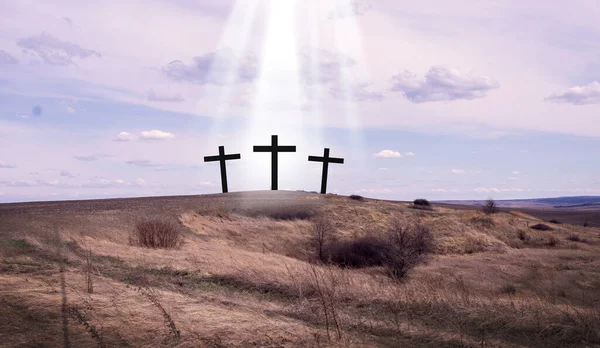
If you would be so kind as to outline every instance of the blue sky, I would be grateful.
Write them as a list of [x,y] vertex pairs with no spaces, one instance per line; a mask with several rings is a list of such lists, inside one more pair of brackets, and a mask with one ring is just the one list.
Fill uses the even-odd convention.
[[319,190],[321,166],[305,160],[308,155],[321,155],[324,147],[330,147],[332,156],[345,158],[345,165],[330,165],[329,192],[393,199],[501,199],[574,195],[600,195],[600,23],[600,6],[591,1],[461,1],[457,2],[377,0],[286,1],[126,1],[111,3],[63,0],[52,5],[37,0],[0,2],[0,202],[211,193],[220,192],[218,164],[202,162],[203,156],[216,154],[220,144],[229,152],[242,154],[242,160],[228,162],[229,191],[270,189],[269,155],[252,152],[252,145],[268,145],[271,134],[280,134],[280,143],[298,146],[297,154],[280,154],[280,189]]

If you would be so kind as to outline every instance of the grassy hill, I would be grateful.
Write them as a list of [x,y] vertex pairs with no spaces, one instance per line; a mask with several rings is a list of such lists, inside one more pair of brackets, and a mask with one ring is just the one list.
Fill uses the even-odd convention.
[[[342,196],[277,191],[237,193],[218,195],[5,204],[0,205],[0,336],[2,345],[20,347],[168,346],[185,347],[301,347],[536,346],[575,347],[600,345],[600,229],[566,224],[550,224],[521,212],[504,212],[487,216],[478,211],[433,205],[433,209],[414,209],[409,203],[352,199]],[[402,279],[393,279],[383,266],[349,267],[316,263],[312,234],[318,219],[325,219],[333,228],[332,243],[342,244],[382,237],[394,221],[429,230],[433,243],[425,263],[420,263]],[[138,222],[156,218],[177,228],[184,242],[176,249],[151,249],[131,244],[131,234]],[[544,222],[552,230],[542,231],[531,227]]]

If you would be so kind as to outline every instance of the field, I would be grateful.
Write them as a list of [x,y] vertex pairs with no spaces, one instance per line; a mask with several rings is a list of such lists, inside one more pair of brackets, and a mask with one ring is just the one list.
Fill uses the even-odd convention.
[[[476,209],[435,203],[432,210],[411,208],[410,203],[352,199],[343,196],[277,191],[218,195],[5,204],[0,205],[0,343],[7,347],[151,347],[160,346],[195,347],[519,347],[523,346],[564,347],[600,346],[600,228],[563,223],[553,224],[523,212],[505,211],[488,216]],[[385,229],[393,219],[414,223],[431,231],[434,247],[427,261],[414,268],[405,279],[391,279],[382,267],[345,268],[313,262],[314,249],[309,242],[316,218],[323,217],[333,224],[336,240],[349,241],[376,234]],[[175,224],[183,235],[183,243],[176,249],[151,249],[130,244],[130,234],[139,222],[151,218]],[[544,231],[531,228],[542,222],[552,229]]]

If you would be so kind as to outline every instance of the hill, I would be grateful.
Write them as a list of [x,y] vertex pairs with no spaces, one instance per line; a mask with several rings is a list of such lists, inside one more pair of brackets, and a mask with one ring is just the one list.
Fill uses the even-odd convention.
[[[94,346],[261,347],[378,347],[537,346],[576,347],[600,345],[600,229],[573,225],[546,223],[552,230],[532,229],[542,220],[524,213],[509,211],[487,216],[476,210],[435,204],[431,210],[411,208],[410,204],[340,196],[278,191],[234,193],[216,195],[0,204],[0,337],[6,346],[57,346],[90,347]],[[334,227],[336,244],[378,237],[396,220],[431,232],[431,256],[401,279],[392,279],[382,266],[350,267],[314,263],[314,246],[310,243],[315,221],[326,219]],[[153,218],[174,225],[182,233],[183,242],[177,249],[150,249],[130,244],[130,236],[137,223]]]

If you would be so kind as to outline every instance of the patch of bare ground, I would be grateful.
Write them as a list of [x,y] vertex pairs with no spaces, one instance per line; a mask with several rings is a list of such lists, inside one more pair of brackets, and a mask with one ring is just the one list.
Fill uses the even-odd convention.
[[[342,196],[278,192],[256,194],[251,193],[175,199],[158,197],[159,204],[149,199],[103,203],[91,202],[49,205],[48,211],[37,205],[0,209],[0,338],[7,346],[59,346],[84,347],[114,346],[241,347],[255,346],[276,347],[396,347],[401,346],[482,347],[538,346],[571,347],[600,346],[600,230],[558,223],[551,232],[530,229],[540,221],[523,213],[485,215],[477,211],[432,206],[432,210],[413,210],[408,203],[386,202],[368,199],[352,200]],[[327,217],[338,241],[350,241],[378,233],[393,221],[408,221],[426,227],[431,234],[433,254],[401,280],[390,278],[382,267],[342,268],[315,262],[311,241],[314,218]],[[127,239],[137,223],[152,218],[178,225],[183,241],[176,249],[151,249],[130,244]]]

